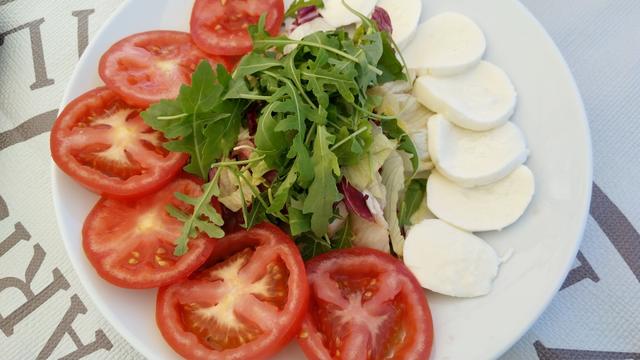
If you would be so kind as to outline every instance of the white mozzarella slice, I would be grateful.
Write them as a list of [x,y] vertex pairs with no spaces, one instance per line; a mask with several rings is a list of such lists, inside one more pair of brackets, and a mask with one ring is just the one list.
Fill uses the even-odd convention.
[[418,78],[414,85],[414,94],[423,105],[432,110],[443,115],[449,120],[461,127],[472,130],[483,131],[497,127],[508,121],[515,109],[517,97],[516,92],[507,74],[500,68],[488,62],[482,61],[474,68],[464,73],[450,77],[439,77],[427,75]]
[[295,28],[288,36],[290,39],[297,40],[301,40],[305,37],[316,32],[321,31],[330,31],[335,30],[335,27],[326,22],[324,19],[319,17],[311,21],[305,23]]
[[470,232],[500,230],[512,224],[520,218],[530,203],[535,190],[534,177],[531,171],[526,166],[522,165],[504,178],[492,184],[473,188],[466,188],[456,184],[435,171],[430,176],[427,183],[427,204],[430,210],[439,218],[457,227]]
[[[360,18],[353,13],[343,5],[342,0],[324,0],[324,7],[319,9],[319,12],[326,21],[326,22],[335,27],[338,27],[360,22]],[[367,17],[372,13],[376,4],[377,0],[346,0],[346,3],[352,8]]]
[[[446,12],[431,18],[418,27],[414,39],[403,52],[406,61],[409,68],[416,71],[417,75],[451,76],[464,72],[478,64],[486,50],[486,39],[481,29],[470,18],[458,13]],[[404,5],[404,1],[390,0],[397,2],[397,6]]]
[[[301,40],[305,37],[319,31],[330,31],[335,30],[335,27],[327,23],[324,19],[319,17],[313,20],[298,26],[292,31],[288,35],[289,38],[295,40]],[[284,47],[284,53],[287,54],[293,51],[297,46],[296,44],[291,44]]]
[[458,297],[475,297],[488,294],[491,290],[493,282],[498,273],[500,261],[494,249],[477,236],[459,229],[440,220],[434,219],[423,221],[409,229],[404,245],[404,262],[413,273],[424,288],[446,295]]
[[503,178],[512,172],[526,161],[528,153],[524,137],[518,127],[513,122],[508,122],[501,126],[484,132],[471,131],[457,126],[448,121],[444,116],[439,114],[431,117],[428,123],[429,153],[439,172],[459,185],[466,187],[480,186],[490,184]]
[[400,1],[396,0],[379,0],[377,6],[386,10],[391,20],[392,30],[392,38],[401,49],[407,46],[414,36],[416,31],[421,14],[422,8],[422,0],[404,0]]

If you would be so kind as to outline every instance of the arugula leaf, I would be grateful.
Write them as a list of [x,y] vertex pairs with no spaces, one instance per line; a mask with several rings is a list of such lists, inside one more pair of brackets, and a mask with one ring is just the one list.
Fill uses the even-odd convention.
[[298,11],[303,8],[311,6],[314,6],[318,8],[323,8],[324,6],[323,0],[295,0],[289,7],[285,13],[285,17],[295,17]]
[[212,163],[222,156],[229,152],[236,142],[240,124],[241,113],[244,109],[245,103],[241,100],[232,100],[224,101],[222,97],[229,84],[229,75],[223,67],[219,65],[215,73],[207,61],[202,61],[193,73],[191,86],[183,85],[180,90],[179,96],[174,100],[164,100],[154,104],[141,114],[145,122],[154,129],[162,132],[169,141],[163,146],[171,151],[188,153],[191,157],[190,163],[185,167],[185,171],[192,173],[206,180]]
[[184,170],[188,172],[196,175],[203,179],[208,179],[208,173],[210,165],[215,159],[214,154],[210,154],[205,151],[205,145],[208,140],[204,134],[205,132],[205,127],[217,122],[220,123],[229,115],[225,114],[216,114],[211,113],[207,114],[190,114],[184,119],[188,122],[187,126],[192,125],[191,131],[185,131],[183,137],[165,143],[164,147],[168,150],[174,152],[190,153],[191,157],[190,162],[185,166]]
[[419,209],[421,204],[424,200],[426,193],[426,180],[422,179],[415,179],[410,182],[405,191],[404,197],[400,207],[399,222],[400,226],[406,226],[411,225],[410,217]]
[[[205,165],[207,171],[215,161],[227,155],[235,145],[240,131],[243,110],[245,106],[242,102],[237,101],[233,102],[224,102],[217,106],[215,110],[220,114],[228,115],[209,125],[204,130],[204,137],[207,140],[202,147],[202,153],[200,156],[201,164]],[[194,164],[193,160],[190,165]]]
[[[355,165],[363,159],[365,155],[365,150],[370,148],[372,141],[372,124],[365,118],[360,118],[357,123],[355,131],[348,126],[342,124],[337,133],[337,143],[332,148],[339,160],[340,166],[351,166]],[[362,132],[358,134],[359,130]]]
[[253,52],[243,57],[236,67],[232,75],[234,79],[241,79],[248,75],[251,75],[258,72],[276,67],[283,67],[282,61],[266,56]]
[[337,90],[342,97],[348,102],[356,101],[353,95],[353,90],[357,90],[356,84],[354,81],[355,73],[348,74],[338,73],[331,69],[313,68],[308,65],[301,72],[301,78],[307,82],[307,90],[311,90],[318,101],[321,107],[325,108],[329,106],[329,98],[328,93]]
[[294,185],[298,177],[297,167],[299,163],[295,162],[289,172],[287,176],[284,180],[278,187],[272,200],[270,206],[266,211],[272,214],[278,213],[284,208],[289,197],[289,193],[291,189]]
[[382,84],[387,82],[399,80],[406,80],[405,68],[402,63],[398,59],[390,35],[386,32],[381,32],[383,51],[379,61],[376,66],[382,70],[382,74],[378,76],[378,82]]
[[[208,62],[203,60],[197,67],[192,76],[192,82],[191,86],[181,85],[178,101],[182,104],[182,108],[185,113],[190,113],[209,112],[219,102],[221,95],[225,89],[224,86],[217,82],[216,75]],[[222,65],[218,64],[217,69],[217,73],[221,74],[223,77],[227,74],[226,70]]]
[[273,109],[277,103],[270,103],[264,108],[258,121],[257,131],[255,137],[255,142],[257,151],[265,156],[265,161],[271,168],[279,168],[285,165],[286,160],[282,155],[286,153],[290,145],[285,133],[276,131],[275,129],[278,123],[276,119],[273,116]]
[[298,184],[304,188],[308,188],[314,178],[314,170],[313,161],[306,146],[301,141],[300,137],[296,137],[293,142],[293,145],[290,152],[289,156],[293,157],[291,152],[295,153],[295,155],[299,161],[298,164],[298,173],[299,171]]
[[292,236],[297,236],[307,232],[311,230],[311,215],[305,214],[303,212],[303,206],[304,200],[299,200],[291,199],[289,206],[287,207],[287,211],[289,215],[289,225]]
[[358,46],[363,50],[366,57],[368,63],[374,64],[378,64],[383,54],[383,32],[373,32],[362,37]]
[[305,200],[303,210],[304,214],[312,214],[311,219],[311,228],[314,234],[318,236],[325,234],[331,218],[333,214],[333,207],[334,203],[340,200],[341,196],[337,188],[335,176],[340,177],[340,170],[337,157],[330,150],[328,146],[334,142],[335,137],[328,133],[325,126],[318,126],[312,157],[315,177],[308,191],[308,194]]
[[190,134],[192,128],[184,124],[182,120],[186,118],[188,114],[184,113],[181,105],[178,101],[172,100],[162,100],[155,104],[154,104],[141,114],[145,123],[155,129],[163,132],[166,139],[173,139]]
[[303,139],[306,131],[306,119],[307,115],[312,109],[308,104],[304,104],[299,92],[290,80],[282,76],[269,72],[264,73],[268,75],[276,78],[285,83],[285,91],[289,98],[282,101],[277,102],[273,110],[276,112],[285,113],[289,113],[276,127],[276,131],[297,130],[297,136]]
[[244,79],[240,78],[235,80],[231,82],[228,90],[224,98],[225,100],[234,99],[259,100],[268,100],[271,98],[268,96],[261,95],[258,89],[249,89],[249,87]]
[[284,75],[292,80],[298,90],[304,98],[308,104],[309,104],[313,107],[315,107],[311,100],[305,92],[302,85],[300,75],[300,71],[296,68],[296,64],[295,60],[299,50],[300,49],[296,47],[291,53],[285,56],[284,61]]
[[224,236],[224,232],[220,227],[224,223],[222,218],[211,204],[211,197],[220,195],[216,177],[211,181],[203,186],[203,194],[197,197],[193,197],[180,193],[174,194],[178,199],[194,207],[192,214],[188,214],[174,206],[170,204],[166,206],[166,211],[171,215],[184,223],[180,236],[176,239],[176,247],[174,251],[174,256],[183,256],[188,250],[188,243],[190,239],[197,237],[199,232],[205,232],[209,237],[216,238],[220,238]]

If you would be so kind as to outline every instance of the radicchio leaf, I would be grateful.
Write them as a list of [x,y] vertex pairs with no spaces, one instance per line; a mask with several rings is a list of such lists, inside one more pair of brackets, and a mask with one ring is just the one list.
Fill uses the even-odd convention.
[[385,31],[392,35],[393,29],[391,19],[388,13],[384,8],[376,6],[371,16],[372,20],[374,20],[378,27],[379,31]]
[[296,18],[292,25],[293,25],[291,30],[293,30],[297,27],[303,24],[311,21],[321,16],[316,6],[309,6],[300,9],[296,14]]
[[376,222],[373,215],[366,203],[367,197],[351,185],[348,182],[344,177],[340,184],[340,190],[344,197],[344,201],[348,209],[352,212],[356,214],[360,217],[366,220],[372,222]]

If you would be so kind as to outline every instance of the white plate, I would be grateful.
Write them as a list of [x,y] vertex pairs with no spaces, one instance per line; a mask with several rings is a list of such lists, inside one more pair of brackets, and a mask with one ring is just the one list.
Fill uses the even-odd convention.
[[[501,232],[482,234],[500,254],[513,247],[515,253],[512,259],[502,267],[491,295],[474,299],[456,299],[429,293],[428,297],[434,317],[435,341],[432,359],[486,359],[498,357],[517,341],[536,320],[558,290],[573,262],[582,236],[589,206],[592,177],[590,138],[583,105],[571,74],[557,48],[541,26],[520,3],[514,0],[424,0],[423,19],[444,11],[458,11],[474,19],[484,31],[488,40],[487,59],[502,67],[511,77],[519,93],[519,102],[514,120],[525,132],[532,154],[528,164],[536,176],[537,191],[532,204],[520,222]],[[83,220],[97,198],[55,168],[53,174],[53,194],[60,230],[70,258],[83,284],[105,317],[137,350],[150,359],[166,359],[179,357],[165,343],[156,327],[154,318],[155,290],[139,291],[119,289],[100,279],[86,259],[82,250],[80,233]],[[63,104],[86,91],[101,84],[97,71],[98,58],[112,43],[129,34],[154,29],[174,29],[187,31],[192,1],[178,0],[137,0],[124,3],[92,41],[77,66],[67,89]],[[296,345],[290,345],[277,359],[295,359],[304,357]]]

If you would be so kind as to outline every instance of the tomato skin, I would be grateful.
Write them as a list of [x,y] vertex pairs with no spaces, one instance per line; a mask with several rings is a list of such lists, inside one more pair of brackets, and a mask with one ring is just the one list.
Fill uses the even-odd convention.
[[[353,248],[332,251],[313,258],[307,262],[307,268],[311,297],[308,312],[303,322],[302,328],[297,340],[307,358],[314,360],[349,359],[386,359],[391,348],[393,359],[428,359],[430,354],[433,341],[433,324],[427,301],[423,291],[418,282],[408,268],[399,260],[386,253],[371,248]],[[371,351],[376,339],[369,338],[371,342],[363,342],[369,346],[355,350],[339,346],[345,347],[353,333],[338,332],[334,333],[326,329],[361,330],[379,318],[381,313],[386,320],[391,315],[393,323],[379,329],[387,332],[381,339],[388,342],[393,338],[395,328],[402,326],[404,334],[399,341],[382,344],[372,356]],[[365,284],[384,284],[389,285],[386,290],[377,290],[386,287],[382,285],[375,285],[371,288],[361,288],[356,291],[348,285],[338,285],[340,280],[348,282],[353,279],[354,283],[359,284],[359,276],[378,272],[382,270],[375,279],[380,281],[368,282],[372,279],[364,276]],[[389,283],[398,281],[401,285],[400,290],[391,300],[376,300],[377,291],[383,292],[398,285]],[[389,308],[389,304],[396,300],[400,299],[400,311],[389,314],[379,310]],[[358,305],[348,309],[335,304],[343,301],[351,307],[354,294]],[[336,338],[335,342],[327,343],[328,339]],[[371,318],[364,321],[360,316],[367,316]],[[326,302],[328,298],[332,298],[335,302]],[[349,315],[335,315],[341,312]],[[357,323],[358,318],[365,323]],[[326,279],[333,279],[328,284]],[[340,294],[336,301],[335,294]],[[339,350],[348,351],[341,354]],[[372,306],[373,310],[365,310]]]
[[[272,224],[264,223],[254,227],[248,231],[237,232],[227,236],[220,240],[206,265],[185,281],[161,288],[158,293],[156,305],[156,322],[164,338],[175,351],[187,359],[268,359],[289,343],[298,333],[308,305],[308,288],[304,264],[295,245],[288,235]],[[224,281],[212,280],[209,276],[217,266],[233,259],[245,249],[255,246],[259,247],[265,245],[283,255],[280,257],[288,270],[286,282],[288,288],[283,307],[267,325],[272,329],[239,346],[215,350],[203,344],[204,340],[188,330],[188,314],[180,309],[190,304],[210,298],[205,293],[218,294]],[[250,314],[243,313],[243,318],[247,318],[255,324],[260,320],[250,318]],[[255,261],[251,258],[241,270],[248,268]],[[220,333],[225,331],[217,328],[211,331]],[[206,320],[202,320],[199,326],[206,326]],[[211,306],[202,309],[211,313]],[[237,311],[236,307],[228,311]]]
[[202,60],[207,60],[215,70],[218,63],[223,65],[230,71],[233,67],[233,60],[205,54],[193,42],[189,33],[177,31],[161,30],[163,31],[151,31],[134,34],[124,38],[114,44],[104,53],[99,62],[99,75],[108,87],[119,94],[126,102],[134,106],[146,107],[163,99],[173,99],[177,97],[181,84],[191,84],[191,74]]
[[[83,148],[73,149],[73,136],[84,137],[87,147],[97,145],[91,135],[83,135],[82,131],[89,130],[86,122],[97,114],[113,108],[124,109],[136,114],[141,109],[130,107],[125,104],[116,93],[103,86],[83,94],[69,103],[60,114],[54,123],[50,136],[50,147],[52,158],[61,170],[88,189],[98,194],[125,199],[130,198],[136,198],[153,192],[161,188],[169,182],[177,175],[188,160],[188,155],[180,153],[169,153],[154,166],[150,166],[140,173],[124,179],[116,176],[109,176],[99,170],[94,162],[82,163],[78,157],[88,154]],[[136,116],[137,127],[145,128],[140,117]],[[151,133],[158,136],[160,133]]]
[[[176,240],[182,229],[182,223],[168,214],[165,209],[166,205],[171,204],[187,212],[191,207],[175,199],[175,192],[182,192],[194,197],[202,193],[202,182],[187,175],[179,177],[158,192],[135,200],[121,200],[104,197],[97,202],[85,220],[82,232],[84,252],[98,274],[104,279],[114,285],[125,288],[138,289],[153,288],[170,284],[185,278],[207,261],[215,246],[215,241],[203,234],[189,242],[189,251],[179,258],[172,254]],[[219,212],[219,205],[216,200],[214,206]]]
[[247,29],[249,24],[256,24],[262,14],[266,14],[266,20],[265,27],[268,33],[273,36],[277,35],[284,18],[284,2],[280,0],[196,0],[192,12],[190,23],[192,36],[196,44],[204,51],[210,54],[228,56],[244,55],[252,50],[252,41]]

